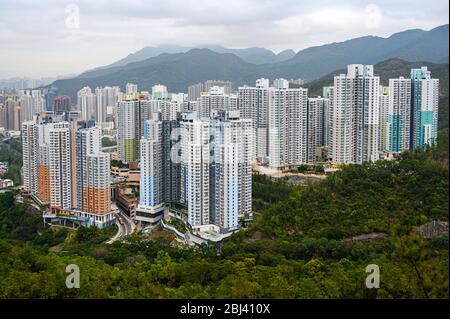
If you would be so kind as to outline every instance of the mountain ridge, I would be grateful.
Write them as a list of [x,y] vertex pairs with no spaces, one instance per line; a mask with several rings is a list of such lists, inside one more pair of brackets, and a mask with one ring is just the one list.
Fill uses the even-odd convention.
[[277,54],[271,50],[261,47],[253,47],[238,49],[232,49],[217,45],[203,45],[191,47],[164,44],[155,47],[147,46],[133,53],[128,54],[127,56],[112,63],[107,65],[88,70],[80,74],[81,76],[85,73],[120,66],[124,66],[128,64],[145,60],[159,55],[165,53],[175,54],[178,53],[185,53],[193,49],[207,49],[219,53],[233,53],[248,63],[259,64],[278,62],[292,58],[295,54],[295,51],[288,49],[282,51]]
[[[184,53],[163,53],[158,56],[120,66],[85,72],[75,78],[55,81],[52,85],[60,88],[60,94],[67,94],[72,98],[76,98],[76,92],[84,86],[95,86],[118,85],[124,87],[127,82],[135,83],[144,90],[150,89],[152,85],[160,83],[166,85],[172,92],[186,91],[189,85],[210,79],[231,80],[235,85],[252,84],[258,77],[266,77],[272,80],[277,77],[290,78],[301,78],[307,81],[312,81],[352,63],[374,64],[392,58],[401,58],[405,55],[407,59],[437,63],[448,60],[448,24],[426,31],[414,29],[396,33],[387,38],[367,36],[336,43],[331,43],[321,46],[308,48],[300,51],[290,59],[279,62],[260,64],[250,63],[230,52],[218,53],[208,49],[192,49]],[[422,45],[411,46],[419,40]]]

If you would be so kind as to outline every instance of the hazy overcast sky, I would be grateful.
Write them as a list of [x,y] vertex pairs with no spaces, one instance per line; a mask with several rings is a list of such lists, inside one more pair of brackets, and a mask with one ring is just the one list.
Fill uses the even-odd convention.
[[266,47],[276,52],[289,48],[297,51],[306,47],[345,40],[364,35],[388,36],[393,33],[413,28],[430,29],[449,22],[449,0],[375,0],[371,1],[357,0],[316,0],[312,1],[292,0],[146,0],[71,0],[0,0],[0,78],[16,76],[51,76],[76,73],[98,66],[111,63],[146,46],[156,46],[160,44],[174,44],[186,46],[194,46],[204,44],[219,44],[227,47],[238,48],[254,46]]

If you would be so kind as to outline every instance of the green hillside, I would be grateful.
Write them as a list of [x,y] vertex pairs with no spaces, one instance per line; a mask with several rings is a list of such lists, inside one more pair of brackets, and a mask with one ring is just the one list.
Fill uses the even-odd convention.
[[[93,229],[79,228],[64,239],[60,231],[44,230],[36,226],[38,219],[27,213],[27,206],[15,204],[12,194],[0,194],[0,298],[260,298],[449,298],[448,281],[449,267],[448,234],[430,238],[421,237],[414,232],[416,227],[432,220],[448,221],[449,208],[448,203],[448,131],[440,134],[438,147],[428,150],[405,153],[398,161],[350,166],[320,182],[303,187],[290,185],[285,181],[272,182],[260,176],[254,176],[253,198],[260,211],[249,229],[240,232],[219,245],[205,245],[195,249],[180,248],[165,236],[146,240],[134,234],[125,243],[117,242],[112,245],[101,244],[107,233]],[[80,289],[66,289],[65,284],[65,269],[68,264],[79,265],[81,273]],[[381,286],[378,290],[365,288],[366,268],[369,264],[379,265],[381,273]],[[378,240],[348,240],[349,236],[368,235],[375,233],[384,235]],[[28,228],[14,231],[25,224]]]

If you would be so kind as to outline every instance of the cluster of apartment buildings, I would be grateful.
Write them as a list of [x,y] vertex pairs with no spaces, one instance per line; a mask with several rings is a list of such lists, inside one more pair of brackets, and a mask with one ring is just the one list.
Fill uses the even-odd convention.
[[153,223],[162,218],[166,204],[180,204],[186,208],[185,221],[195,230],[200,231],[211,228],[217,232],[224,233],[236,230],[239,226],[239,219],[252,219],[251,200],[252,123],[250,119],[241,119],[238,110],[216,111],[209,117],[199,118],[195,112],[183,112],[178,115],[176,120],[166,119],[156,112],[152,119],[145,121],[143,137],[140,142],[140,163],[141,167],[140,198],[135,220]]
[[19,131],[21,122],[23,122],[25,117],[25,110],[17,94],[7,93],[4,92],[0,94],[0,128],[3,128],[4,131]]
[[48,111],[55,112],[71,112],[70,98],[65,95],[59,96],[50,90],[48,90],[44,93],[39,89],[30,90],[25,89],[23,90],[12,90],[8,91],[4,90],[0,93],[0,128],[2,128],[6,131],[20,131],[22,122],[31,120],[36,113]]
[[241,118],[237,106],[237,99],[225,93],[223,87],[212,86],[208,93],[204,93],[195,101],[189,101],[186,94],[170,94],[165,86],[157,85],[152,88],[151,94],[132,92],[125,94],[117,106],[117,128],[119,159],[124,162],[140,161],[140,197],[136,215],[137,222],[154,223],[162,218],[165,207],[170,204],[178,204],[183,206],[186,212],[185,221],[195,230],[210,228],[218,232],[229,232],[237,229],[239,225],[238,218],[251,218],[251,171],[252,149],[252,120]]
[[323,89],[323,97],[308,97],[308,90],[300,87],[291,89],[288,81],[281,79],[275,80],[270,88],[267,79],[257,79],[255,87],[238,87],[238,107],[243,117],[252,119],[255,135],[254,158],[274,168],[302,164],[312,164],[323,161],[339,164],[361,163],[365,161],[375,161],[408,150],[432,144],[437,137],[439,88],[439,79],[433,79],[427,68],[413,69],[409,78],[389,79],[389,87],[380,86],[380,77],[375,76],[373,65],[349,65],[346,74],[341,74],[334,77],[334,85]]
[[187,93],[170,94],[164,85],[153,85],[151,92],[139,91],[136,84],[127,84],[124,93],[117,87],[96,88],[94,93],[88,86],[78,92],[78,112],[68,112],[66,97],[52,96],[53,112],[43,110],[49,92],[44,99],[38,90],[20,92],[14,97],[3,97],[9,108],[12,101],[29,110],[21,125],[23,144],[23,171],[24,189],[44,203],[49,204],[51,212],[56,215],[67,214],[89,219],[89,223],[102,227],[112,222],[113,218],[110,209],[110,155],[101,151],[101,129],[108,121],[117,131],[118,159],[125,163],[140,162],[140,196],[136,213],[136,221],[144,223],[156,223],[162,218],[169,205],[182,207],[184,221],[194,230],[212,230],[222,233],[234,231],[239,227],[239,220],[251,219],[251,165],[253,160],[273,168],[278,168],[323,162],[346,164],[374,161],[405,151],[434,143],[437,135],[439,80],[433,78],[427,68],[413,69],[408,78],[389,79],[389,86],[382,86],[371,65],[352,64],[348,66],[347,73],[334,76],[333,86],[323,88],[323,96],[311,97],[301,83],[282,79],[257,79],[254,86],[242,86],[233,91],[232,82],[212,80],[190,86]]
[[[258,79],[254,86],[240,86],[235,93],[227,86],[210,86],[208,91],[199,91],[207,83],[191,86],[187,94],[169,94],[166,87],[159,85],[154,87],[151,94],[130,92],[117,104],[117,119],[119,158],[124,162],[141,161],[140,198],[136,216],[137,221],[154,223],[161,218],[165,207],[169,202],[184,205],[187,210],[186,220],[193,228],[214,225],[223,232],[238,228],[238,218],[251,218],[251,161],[256,160],[273,168],[310,164],[326,161],[336,164],[349,164],[375,160],[432,143],[436,140],[439,87],[439,81],[432,78],[426,67],[411,70],[411,78],[389,79],[389,87],[381,86],[379,77],[375,75],[373,65],[348,65],[347,73],[335,76],[333,86],[323,88],[323,97],[309,97],[307,89],[283,79],[275,79],[271,86],[268,79]],[[181,157],[182,161],[174,161],[174,155]]]
[[200,83],[195,84],[188,87],[188,95],[189,101],[195,101],[200,97],[203,92],[209,92],[210,89],[215,86],[223,88],[224,93],[227,94],[231,94],[232,92],[232,82],[230,81],[216,80],[207,80],[206,82]]
[[103,127],[108,127],[108,125],[112,128],[114,127],[113,123],[115,119],[114,115],[116,110],[117,102],[122,98],[123,92],[121,92],[120,88],[116,86],[112,87],[96,87],[94,91],[89,87],[85,87],[78,91],[77,96],[77,107],[82,120],[95,120],[97,124]]
[[247,86],[239,87],[236,94],[228,94],[215,88],[201,95],[189,108],[205,116],[213,109],[239,109],[242,118],[252,118],[254,134],[253,157],[263,163],[275,168],[301,164],[311,164],[323,161],[339,164],[361,163],[365,161],[375,161],[403,151],[413,149],[434,143],[437,137],[439,92],[439,80],[431,78],[431,72],[425,67],[411,70],[410,77],[401,77],[389,80],[389,86],[382,86],[379,77],[374,74],[374,69],[372,65],[353,64],[348,66],[347,73],[335,76],[333,86],[324,88],[322,97],[308,97],[308,89],[291,85],[290,81],[279,79],[274,80],[271,87],[268,79],[258,79],[255,86]]
[[418,69],[412,69],[409,79],[402,77],[389,80],[388,97],[384,104],[380,105],[385,123],[384,148],[385,152],[397,153],[405,150],[418,148],[426,144],[432,144],[437,139],[438,121],[439,87],[439,80],[431,78],[431,72],[425,67]]
[[389,87],[381,86],[379,77],[374,75],[373,65],[349,65],[347,74],[338,75],[334,79],[334,86],[328,88],[330,103],[329,121],[330,125],[330,140],[331,161],[338,164],[359,163],[366,161],[375,161],[381,158],[387,158],[395,154],[433,144],[436,140],[438,126],[439,80],[431,78],[431,72],[425,67],[418,69],[412,69],[409,79],[402,77],[389,80]]
[[101,130],[95,126],[95,121],[80,121],[77,113],[73,114],[64,113],[42,112],[29,121],[22,122],[23,168],[23,190],[33,196],[41,203],[49,206],[49,213],[45,218],[52,219],[71,218],[82,222],[86,226],[94,225],[100,227],[104,227],[114,222],[114,217],[111,212],[110,171],[110,155],[101,151]]

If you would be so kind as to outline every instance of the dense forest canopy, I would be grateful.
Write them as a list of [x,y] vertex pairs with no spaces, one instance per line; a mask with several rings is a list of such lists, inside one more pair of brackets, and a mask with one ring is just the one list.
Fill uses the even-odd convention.
[[12,138],[6,142],[0,143],[0,162],[6,162],[9,164],[8,171],[1,176],[0,178],[9,179],[13,180],[14,184],[17,185],[21,182],[20,172],[22,165],[22,145],[20,139],[16,139]]

